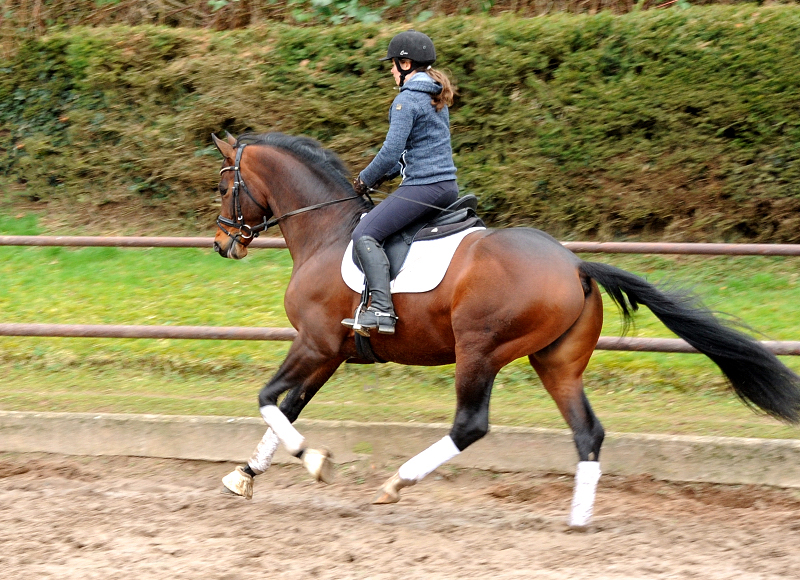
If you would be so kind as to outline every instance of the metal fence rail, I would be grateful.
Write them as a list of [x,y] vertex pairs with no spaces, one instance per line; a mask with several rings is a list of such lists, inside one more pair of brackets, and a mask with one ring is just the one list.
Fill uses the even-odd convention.
[[576,253],[611,253],[646,254],[701,255],[772,256],[800,256],[800,244],[738,244],[716,243],[650,243],[628,242],[562,242],[562,245]]
[[[244,340],[292,341],[298,333],[292,328],[119,325],[43,324],[30,323],[0,323],[0,336],[72,337],[93,338]],[[565,247],[577,253],[606,253],[761,256],[800,256],[800,245],[786,244],[656,243],[616,242],[561,242]],[[212,248],[213,239],[204,237],[101,237],[79,236],[0,236],[0,246],[130,247]],[[664,339],[621,337],[600,337],[596,350],[678,353],[697,353],[695,349],[681,339]],[[776,355],[800,355],[800,341],[761,341],[763,345]],[[250,246],[254,248],[287,248],[283,238],[264,237],[253,240]]]
[[[71,338],[116,338],[139,339],[177,339],[291,341],[298,335],[294,328],[250,327],[161,326],[149,325],[91,325],[67,324],[4,323],[0,323],[0,336],[64,337]],[[600,337],[596,350],[674,353],[697,353],[698,351],[681,339],[665,339],[622,337]],[[800,341],[764,341],[760,343],[776,355],[800,355]]]
[[[561,242],[567,248],[576,253],[619,253],[642,254],[767,256],[800,256],[800,244],[737,244],[715,243],[659,243],[621,242],[576,242]],[[126,237],[60,236],[7,236],[0,236],[0,246],[54,246],[77,247],[156,247],[211,248],[214,239],[205,237]],[[286,248],[286,242],[281,237],[261,237],[250,243],[250,248]]]
[[70,337],[83,338],[123,338],[146,339],[189,339],[234,340],[291,341],[297,336],[297,331],[292,328],[244,327],[175,326],[137,325],[97,325],[22,323],[0,323],[0,336]]
[[[202,248],[211,249],[214,239],[205,237],[131,237],[127,236],[111,237],[77,236],[8,236],[0,236],[0,246],[52,246],[75,247],[158,247],[181,248]],[[256,238],[249,246],[256,248],[286,248],[286,244],[283,238],[275,237]]]
[[[595,350],[623,351],[677,353],[698,353],[698,351],[681,339],[646,338],[626,337],[600,337]],[[800,341],[761,341],[762,345],[768,350],[777,355],[800,355]]]

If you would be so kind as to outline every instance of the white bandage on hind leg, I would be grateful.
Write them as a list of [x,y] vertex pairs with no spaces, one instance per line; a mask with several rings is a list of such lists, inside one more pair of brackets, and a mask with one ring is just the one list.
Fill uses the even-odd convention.
[[278,438],[272,428],[268,428],[252,455],[248,462],[249,467],[257,474],[265,472],[271,465],[273,457],[280,443]]
[[438,467],[458,455],[460,452],[449,435],[442,439],[409,460],[401,466],[398,472],[399,476],[403,479],[409,481],[419,482]]
[[578,463],[575,476],[574,492],[569,523],[570,526],[577,527],[584,527],[588,525],[592,517],[596,489],[601,473],[599,462],[593,461],[582,461]]
[[292,425],[287,418],[277,406],[273,405],[266,405],[260,408],[261,415],[267,424],[272,430],[290,454],[297,455],[304,447],[305,439]]

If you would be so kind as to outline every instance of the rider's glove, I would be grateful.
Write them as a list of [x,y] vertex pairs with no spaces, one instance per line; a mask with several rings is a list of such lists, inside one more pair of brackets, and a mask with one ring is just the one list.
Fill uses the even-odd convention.
[[369,191],[369,187],[360,179],[360,175],[354,179],[353,184],[354,189],[357,195],[366,195]]

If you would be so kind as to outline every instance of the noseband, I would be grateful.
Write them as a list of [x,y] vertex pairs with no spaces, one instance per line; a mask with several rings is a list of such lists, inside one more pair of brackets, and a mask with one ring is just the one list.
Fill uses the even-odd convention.
[[[216,221],[218,228],[235,242],[258,237],[260,233],[276,225],[285,218],[338,203],[360,198],[359,194],[340,199],[323,202],[288,212],[279,217],[274,217],[268,221],[266,216],[271,212],[269,208],[265,207],[256,200],[249,190],[243,179],[240,169],[240,163],[244,149],[248,143],[242,143],[237,149],[234,165],[225,167],[220,170],[220,175],[228,171],[234,171],[234,182],[232,192],[235,220],[219,215]],[[264,214],[263,222],[251,227],[245,223],[242,213],[239,193],[240,188]],[[238,229],[238,233],[231,233],[225,226]]]

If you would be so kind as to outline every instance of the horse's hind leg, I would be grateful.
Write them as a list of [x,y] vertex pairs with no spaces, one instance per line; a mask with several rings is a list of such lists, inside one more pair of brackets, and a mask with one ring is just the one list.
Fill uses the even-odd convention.
[[579,460],[576,472],[575,486],[570,523],[574,527],[585,527],[591,519],[596,485],[600,475],[599,456],[604,437],[604,429],[592,410],[583,388],[583,373],[595,348],[602,324],[602,304],[597,286],[593,284],[587,296],[584,309],[576,323],[554,343],[529,357],[530,362],[540,377],[545,387],[556,403],[560,412],[572,430]]
[[457,348],[456,381],[457,407],[454,421],[450,434],[437,442],[402,465],[394,476],[387,480],[376,496],[374,503],[381,504],[398,502],[400,498],[399,490],[417,483],[441,465],[453,458],[470,445],[485,435],[489,429],[489,403],[492,386],[498,369],[492,367],[488,357],[459,357]]

